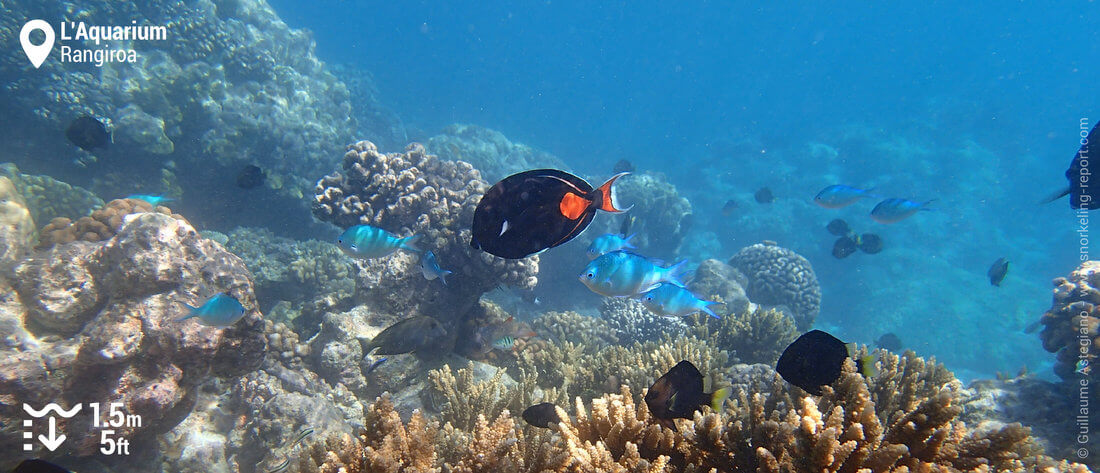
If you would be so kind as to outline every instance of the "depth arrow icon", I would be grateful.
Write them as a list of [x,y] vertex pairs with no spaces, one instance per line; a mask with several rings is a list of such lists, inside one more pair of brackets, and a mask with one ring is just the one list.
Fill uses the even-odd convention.
[[56,419],[53,417],[49,417],[49,436],[40,434],[38,437],[39,441],[51,452],[58,448],[65,440],[66,436],[63,434],[58,435],[56,431]]

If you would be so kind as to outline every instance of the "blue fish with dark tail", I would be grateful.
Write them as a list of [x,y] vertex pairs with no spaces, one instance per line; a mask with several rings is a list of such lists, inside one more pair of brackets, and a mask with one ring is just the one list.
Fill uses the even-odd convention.
[[646,292],[665,282],[681,285],[678,278],[684,267],[686,260],[666,268],[661,266],[655,261],[640,255],[620,250],[607,253],[590,262],[583,273],[579,276],[580,281],[592,291],[605,296],[620,297],[632,296]]
[[642,296],[641,302],[649,310],[655,314],[663,316],[686,316],[696,312],[701,311],[716,319],[720,318],[709,306],[718,303],[697,298],[692,292],[680,286],[669,283],[662,283]]
[[892,224],[907,218],[919,211],[928,211],[933,210],[925,206],[934,201],[919,202],[898,198],[891,198],[879,202],[870,213],[871,218],[879,223],[886,224]]
[[432,251],[427,251],[421,256],[420,265],[422,273],[427,280],[433,280],[437,278],[446,286],[445,276],[452,274],[452,271],[442,269],[439,265],[435,255]]
[[415,252],[422,251],[415,244],[420,235],[414,235],[403,238],[399,238],[382,229],[366,225],[355,225],[345,230],[337,239],[338,246],[347,255],[354,258],[376,258],[386,256],[399,249]]
[[871,193],[871,189],[861,189],[845,185],[830,185],[822,190],[815,196],[814,201],[819,206],[832,209],[841,208],[850,205],[863,198],[870,197],[878,197]]
[[203,325],[221,328],[229,327],[244,317],[246,310],[236,298],[226,293],[219,293],[209,299],[199,307],[195,307],[185,304],[190,313],[176,320],[181,321],[192,318],[197,318],[199,323]]

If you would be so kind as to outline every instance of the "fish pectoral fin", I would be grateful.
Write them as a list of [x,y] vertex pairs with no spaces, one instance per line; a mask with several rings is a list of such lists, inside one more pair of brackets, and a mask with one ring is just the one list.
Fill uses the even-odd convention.
[[1039,202],[1039,205],[1042,205],[1050,203],[1070,194],[1071,188],[1068,186],[1048,196]]
[[732,392],[732,387],[725,387],[715,391],[711,396],[711,401],[709,405],[714,412],[720,412],[724,403],[730,396]]

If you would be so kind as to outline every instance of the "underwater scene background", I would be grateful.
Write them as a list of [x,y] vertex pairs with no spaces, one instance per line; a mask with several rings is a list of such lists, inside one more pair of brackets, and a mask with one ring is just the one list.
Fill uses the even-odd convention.
[[[1100,53],[1096,2],[867,5],[863,3],[760,5],[744,2],[394,2],[246,0],[119,2],[0,0],[0,141],[0,472],[37,457],[74,471],[449,471],[1087,471],[1096,464],[1094,343],[1100,342],[1100,263],[1093,262],[1088,212],[1049,198],[1067,185],[1066,167],[1099,117],[1089,87]],[[474,215],[495,182],[540,167],[561,170],[596,186],[627,170],[612,186],[623,213],[599,211],[580,236],[529,258],[504,259],[472,246]],[[606,297],[583,281],[597,237],[620,233],[659,269],[685,261],[678,282],[716,313],[664,317],[643,297]],[[860,346],[820,396],[775,371],[780,354],[800,335],[814,328]],[[650,396],[681,359],[699,368],[706,394],[729,387],[730,399],[716,408],[693,405],[678,421],[653,410]],[[165,38],[81,39],[77,25],[165,26]],[[863,192],[851,204],[833,208],[814,196],[838,183]],[[889,219],[875,207],[886,198],[904,198],[927,209]],[[38,66],[26,44],[52,41]],[[36,18],[57,32],[22,35]],[[863,377],[857,364],[868,355],[879,373]],[[112,425],[107,413],[115,403],[122,418]],[[31,413],[56,402],[59,414]]]

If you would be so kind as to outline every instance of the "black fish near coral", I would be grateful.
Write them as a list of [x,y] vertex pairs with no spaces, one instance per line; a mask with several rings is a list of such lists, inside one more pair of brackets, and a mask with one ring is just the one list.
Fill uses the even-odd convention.
[[846,236],[851,235],[852,231],[848,223],[844,220],[839,218],[831,221],[827,224],[826,228],[829,233],[836,236]]
[[66,138],[73,144],[86,151],[90,151],[96,148],[106,148],[110,140],[110,135],[107,130],[105,125],[99,120],[88,115],[84,115],[74,120],[68,127],[65,132]]
[[730,216],[737,210],[739,206],[738,206],[737,202],[731,199],[726,202],[723,206],[721,210],[722,215],[726,217]]
[[882,238],[876,234],[870,233],[863,233],[857,240],[860,250],[868,254],[876,254],[882,251],[884,244]]
[[243,189],[251,189],[262,185],[266,177],[265,172],[259,167],[251,164],[244,167],[239,173],[236,178],[236,184]]
[[857,251],[858,245],[857,240],[849,236],[842,236],[835,241],[833,246],[832,253],[833,256],[838,259],[844,259]]
[[1093,177],[1089,163],[1089,153],[1091,144],[1100,139],[1100,123],[1096,123],[1083,141],[1065,173],[1068,183],[1067,187],[1044,200],[1043,203],[1052,202],[1070,194],[1070,206],[1074,209],[1092,210],[1099,207],[1096,198],[1100,197],[1097,186],[1092,183]]
[[632,173],[635,171],[635,167],[631,161],[624,159],[620,159],[613,167],[613,174],[628,173]]
[[579,235],[591,222],[598,210],[617,213],[627,210],[618,208],[614,200],[612,185],[626,173],[615,175],[599,187],[594,189],[586,180],[556,169],[539,169],[511,175],[492,186],[481,199],[473,215],[471,246],[502,258],[520,259],[560,245]]
[[691,419],[694,413],[705,405],[709,405],[714,411],[719,411],[722,404],[732,391],[729,387],[719,389],[712,393],[704,393],[703,376],[695,366],[686,360],[682,360],[657,380],[649,389],[644,399],[650,412],[662,426],[675,429],[674,418]]
[[425,316],[415,316],[400,321],[385,329],[372,339],[364,351],[369,353],[372,349],[377,348],[374,353],[380,355],[392,355],[408,353],[420,350],[434,344],[447,335],[446,329],[434,318]]
[[899,337],[895,333],[889,332],[882,335],[875,341],[875,345],[878,347],[886,350],[895,352],[901,349],[903,345]]
[[1001,257],[996,260],[990,267],[987,272],[991,285],[999,287],[1006,276],[1009,268],[1010,263],[1007,258]]
[[775,197],[770,188],[765,187],[758,190],[754,195],[754,199],[759,203],[769,204],[775,201]]
[[20,463],[11,473],[70,473],[70,471],[54,464],[38,459],[27,459]]
[[549,428],[551,424],[559,423],[561,420],[557,413],[555,404],[548,402],[533,405],[525,409],[522,414],[522,418],[529,424],[536,427],[545,428]]
[[[822,395],[822,386],[830,384],[839,379],[845,359],[851,356],[854,347],[821,330],[813,330],[802,335],[785,349],[777,362],[776,371],[789,383],[799,387],[812,395]],[[856,361],[857,369],[865,376],[874,376],[873,357],[866,356]]]
[[620,225],[620,234],[626,236],[632,234],[632,229],[636,219],[635,215],[626,215]]

